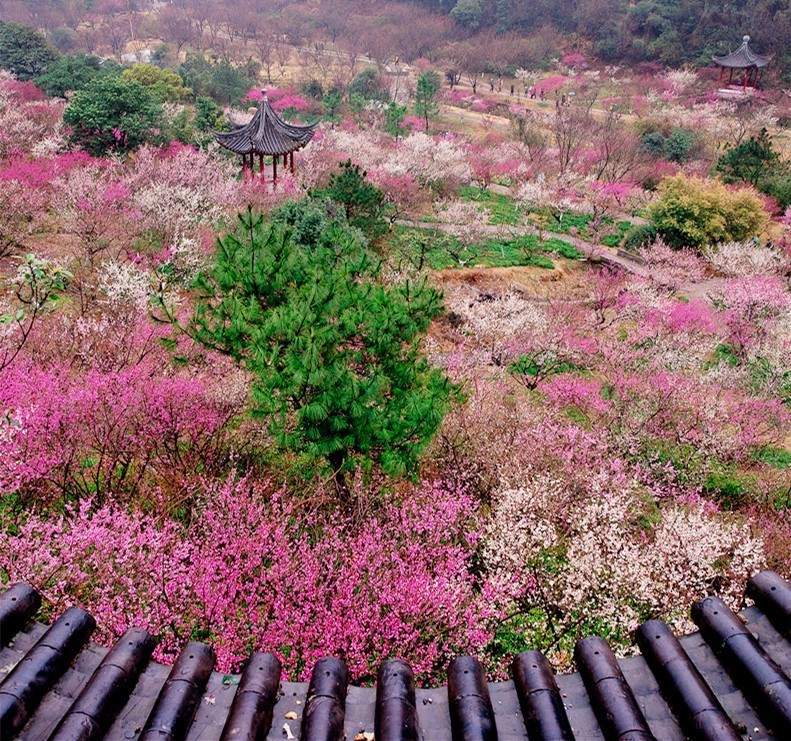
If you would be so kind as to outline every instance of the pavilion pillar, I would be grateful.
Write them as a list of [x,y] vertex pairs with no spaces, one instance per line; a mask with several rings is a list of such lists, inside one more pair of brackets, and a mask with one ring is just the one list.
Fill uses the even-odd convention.
[[733,68],[732,66],[729,70],[729,76],[728,85],[729,87],[732,83],[733,72]]
[[246,182],[247,178],[247,155],[243,153],[242,157],[243,173],[242,171],[243,178],[243,182]]
[[724,68],[720,65],[719,72],[719,87],[722,87],[723,77]]
[[744,71],[743,84],[743,92],[745,92],[746,94],[746,90],[750,73],[750,68],[746,68]]
[[273,183],[277,183],[277,167],[278,155],[273,155],[272,162],[273,160]]
[[265,175],[265,167],[263,154],[259,154],[259,162],[260,178],[262,182],[266,182]]
[[290,170],[293,177],[295,171],[294,164],[294,152],[293,150],[290,154]]

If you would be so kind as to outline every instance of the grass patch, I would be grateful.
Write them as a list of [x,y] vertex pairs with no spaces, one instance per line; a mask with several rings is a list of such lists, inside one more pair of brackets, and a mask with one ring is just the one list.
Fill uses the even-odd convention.
[[531,266],[547,269],[554,269],[553,255],[568,259],[579,259],[583,255],[575,246],[555,238],[540,242],[537,235],[522,235],[512,238],[490,239],[478,244],[464,245],[456,237],[437,230],[398,225],[385,248],[386,259],[393,269],[402,269],[408,266],[420,270],[440,270],[475,266],[496,267]]
[[786,470],[791,468],[791,452],[781,448],[771,447],[766,447],[758,454],[758,460],[780,470]]
[[[540,209],[530,214],[529,219],[537,225],[541,225],[548,231],[557,233],[574,235],[587,240],[592,239],[593,235],[590,225],[593,220],[593,215],[585,213],[565,213],[559,221],[548,210]],[[623,220],[617,222],[610,218],[606,218],[602,220],[604,227],[600,229],[600,234],[606,231],[606,235],[601,237],[601,243],[614,248],[621,245],[626,234],[634,226],[631,222]]]
[[460,199],[477,203],[490,211],[489,224],[516,226],[522,224],[522,215],[516,206],[512,197],[475,186],[462,186],[460,190]]
[[752,496],[755,484],[755,477],[730,468],[725,468],[709,473],[705,483],[705,491],[727,509],[734,509],[748,502]]

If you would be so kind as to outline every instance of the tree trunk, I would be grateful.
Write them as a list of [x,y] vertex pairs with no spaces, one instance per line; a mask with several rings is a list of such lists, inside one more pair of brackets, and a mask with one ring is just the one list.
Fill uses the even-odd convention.
[[346,506],[349,502],[350,494],[343,469],[346,457],[345,451],[340,450],[329,453],[328,460],[333,472],[333,483],[337,494],[341,502]]

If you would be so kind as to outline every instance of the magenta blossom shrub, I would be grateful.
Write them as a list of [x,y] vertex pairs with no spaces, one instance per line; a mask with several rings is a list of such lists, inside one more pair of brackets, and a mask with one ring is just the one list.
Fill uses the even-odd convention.
[[[267,90],[267,97],[271,105],[276,111],[281,112],[290,108],[300,112],[307,110],[309,106],[306,100],[298,95],[294,90],[286,89],[273,88]],[[260,89],[251,89],[245,98],[245,101],[253,101],[257,103],[261,101],[262,97],[262,93]]]
[[251,650],[270,650],[281,657],[288,677],[307,680],[312,664],[322,655],[343,655],[355,681],[370,681],[379,662],[389,656],[406,656],[423,682],[460,652],[480,653],[490,638],[494,614],[487,594],[481,594],[472,571],[472,557],[479,537],[475,503],[464,490],[441,481],[408,488],[400,498],[393,495],[378,509],[359,522],[352,517],[305,510],[269,486],[230,480],[204,484],[197,493],[201,503],[198,514],[185,524],[111,503],[100,507],[86,500],[57,517],[30,516],[17,535],[0,534],[0,567],[12,581],[25,580],[39,588],[58,613],[71,604],[79,604],[97,617],[99,640],[109,643],[130,625],[142,625],[161,637],[156,658],[171,661],[184,641],[198,636],[215,646],[220,671],[235,671]]
[[90,370],[78,376],[63,365],[48,369],[19,363],[0,372],[0,489],[4,494],[35,495],[40,503],[55,495],[104,495],[144,490],[148,481],[168,482],[178,486],[180,478],[188,478],[197,467],[210,466],[218,454],[227,421],[237,410],[211,398],[203,380],[165,376],[149,361],[117,371]]

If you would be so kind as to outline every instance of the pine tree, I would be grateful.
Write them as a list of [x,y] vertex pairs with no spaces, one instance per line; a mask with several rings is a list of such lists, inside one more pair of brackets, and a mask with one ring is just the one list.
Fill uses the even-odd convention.
[[418,77],[415,96],[415,111],[418,116],[424,119],[426,132],[428,131],[430,118],[439,113],[439,107],[436,101],[436,97],[439,91],[441,81],[438,74],[432,71],[426,71]]
[[206,346],[230,355],[254,375],[253,401],[255,413],[269,418],[271,431],[285,448],[326,458],[334,472],[339,491],[344,493],[343,475],[353,459],[378,462],[385,472],[403,474],[414,471],[419,455],[438,428],[454,389],[442,372],[430,367],[420,351],[420,342],[432,319],[441,312],[441,295],[424,282],[386,285],[377,280],[378,265],[355,231],[335,225],[311,245],[298,243],[284,223],[268,223],[249,212],[240,215],[238,229],[218,241],[215,266],[197,280],[200,293],[192,327],[194,337]]
[[314,193],[319,197],[326,197],[343,206],[348,223],[359,228],[370,238],[378,237],[387,229],[384,220],[385,198],[384,193],[367,180],[367,172],[363,171],[349,159],[340,163],[340,171],[331,175],[326,189]]

